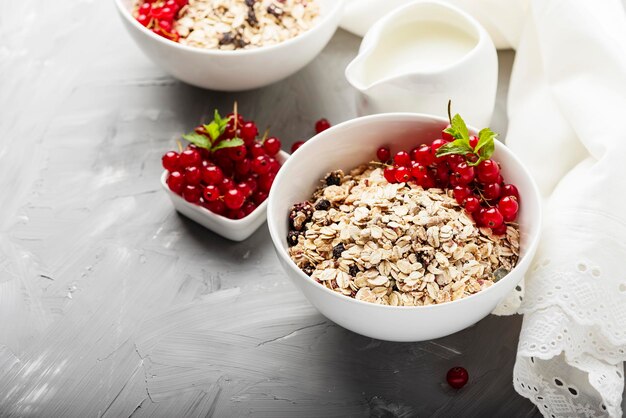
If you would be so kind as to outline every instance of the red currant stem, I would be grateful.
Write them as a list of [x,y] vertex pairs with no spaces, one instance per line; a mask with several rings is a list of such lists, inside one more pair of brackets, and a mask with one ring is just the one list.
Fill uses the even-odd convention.
[[146,27],[149,29],[152,29],[155,25],[156,19],[151,17],[150,21]]
[[180,153],[184,152],[183,151],[183,147],[181,142],[178,138],[176,141],[179,152]]
[[265,131],[262,138],[261,137],[260,143],[263,144],[267,138],[269,134],[269,130],[270,130],[269,126],[268,126]]
[[475,188],[475,190],[479,195],[484,203],[486,203],[488,207],[493,207],[484,196],[480,190],[481,189]]
[[234,121],[234,128],[235,132],[237,130],[238,118],[238,105],[237,101],[234,101],[233,109]]
[[449,99],[447,107],[447,111],[450,124],[452,124],[451,107],[451,99]]
[[377,161],[371,161],[370,164],[377,166],[386,168],[393,167],[395,167],[391,164],[389,164]]

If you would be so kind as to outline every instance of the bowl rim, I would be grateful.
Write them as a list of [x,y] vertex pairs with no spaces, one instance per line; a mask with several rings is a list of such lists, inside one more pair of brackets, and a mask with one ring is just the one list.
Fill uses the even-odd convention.
[[[212,220],[225,226],[231,227],[244,228],[246,227],[265,212],[268,204],[269,197],[264,200],[255,210],[244,217],[240,219],[230,219],[212,212],[208,209],[200,205],[186,201],[182,196],[172,191],[167,184],[168,170],[163,170],[160,179],[161,186],[170,197],[172,199],[177,199],[182,203],[191,208],[197,211],[207,218]],[[281,162],[281,168],[288,161],[290,154],[281,149],[277,155],[277,160]]]
[[[496,139],[496,148],[505,153],[521,167],[523,175],[529,180],[530,187],[535,197],[537,212],[536,216],[533,220],[538,226],[534,236],[530,236],[526,254],[518,259],[516,266],[503,278],[486,289],[461,299],[438,304],[415,306],[399,306],[383,305],[359,300],[340,294],[325,287],[313,280],[297,267],[282,245],[284,238],[279,236],[277,222],[273,216],[276,194],[273,187],[268,198],[267,217],[267,222],[273,244],[279,257],[296,272],[298,278],[307,284],[312,285],[346,303],[352,303],[363,306],[368,306],[373,309],[406,310],[428,310],[447,309],[454,306],[470,303],[478,298],[487,294],[507,280],[512,278],[512,274],[523,264],[531,263],[529,259],[535,252],[538,246],[541,234],[542,216],[541,195],[535,180],[521,160],[503,143]],[[297,152],[306,152],[311,143],[332,135],[337,131],[352,125],[356,125],[366,122],[384,121],[388,122],[404,118],[414,119],[415,123],[421,119],[428,119],[445,124],[449,123],[448,119],[435,115],[423,113],[399,112],[391,112],[358,117],[340,123],[316,135],[307,141],[299,148]],[[282,169],[275,178],[274,185],[278,186],[288,170]],[[468,125],[468,130],[478,132],[473,126]],[[291,159],[282,166],[294,163]]]
[[319,16],[319,21],[308,30],[296,36],[276,44],[250,49],[228,50],[219,50],[202,48],[184,45],[162,37],[149,30],[138,22],[132,15],[131,11],[126,8],[123,3],[124,0],[114,0],[119,12],[131,25],[151,38],[164,45],[197,54],[212,56],[248,56],[260,54],[280,49],[299,42],[303,39],[310,37],[322,27],[327,25],[333,18],[341,12],[345,0],[332,0],[327,2],[331,5],[327,13]]

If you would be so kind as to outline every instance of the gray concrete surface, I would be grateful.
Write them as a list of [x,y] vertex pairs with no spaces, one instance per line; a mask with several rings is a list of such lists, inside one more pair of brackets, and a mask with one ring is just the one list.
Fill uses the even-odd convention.
[[[244,243],[229,242],[176,214],[159,185],[161,153],[173,147],[177,136],[202,120],[216,107],[226,111],[236,99],[242,113],[269,127],[287,145],[313,134],[313,121],[323,116],[336,123],[355,116],[353,93],[343,77],[343,69],[356,53],[360,39],[340,30],[322,54],[301,72],[273,86],[236,95],[196,89],[173,80],[145,58],[123,30],[111,1],[77,1],[39,2],[28,0],[0,2],[0,353],[0,416],[101,417],[183,416],[328,417],[499,416],[522,417],[540,416],[531,403],[514,393],[511,378],[521,317],[489,317],[469,329],[435,341],[408,344],[382,342],[356,335],[327,321],[305,301],[280,270],[265,225]],[[505,95],[514,53],[500,52],[501,73],[494,129],[506,132]],[[469,369],[470,383],[458,392],[445,385],[445,372],[457,364]]]

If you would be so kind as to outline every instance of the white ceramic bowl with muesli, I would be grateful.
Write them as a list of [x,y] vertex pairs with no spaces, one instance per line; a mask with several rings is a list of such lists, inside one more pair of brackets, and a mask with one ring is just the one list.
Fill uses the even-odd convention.
[[[341,17],[343,6],[343,0],[314,0],[319,10],[310,22],[302,22],[306,30],[296,31],[298,35],[282,40],[265,43],[255,42],[252,38],[256,33],[251,33],[251,39],[239,39],[248,33],[250,28],[244,28],[246,19],[229,16],[228,21],[234,21],[237,27],[229,28],[221,21],[215,33],[208,31],[212,26],[207,24],[205,28],[200,27],[195,34],[209,33],[206,38],[195,36],[185,43],[175,42],[158,35],[138,22],[133,13],[136,2],[132,0],[114,0],[124,25],[141,50],[154,62],[174,77],[192,85],[208,89],[224,91],[242,91],[266,86],[294,74],[314,59],[322,50],[335,32]],[[227,40],[235,40],[232,46],[245,43],[253,47],[230,50],[211,47],[212,43],[224,43],[226,34],[235,32],[243,34],[235,36],[226,36]],[[189,23],[195,27],[202,26],[203,21]],[[216,3],[224,4],[237,0],[229,0]],[[283,28],[293,33],[296,28]],[[256,0],[264,5],[268,0]],[[259,25],[263,23],[263,17],[259,16]]]
[[[539,192],[528,171],[508,148],[496,141],[493,159],[501,164],[503,177],[518,187],[521,203],[517,223],[509,225],[504,236],[495,236],[483,227],[479,229],[452,197],[441,190],[386,183],[380,168],[368,165],[381,145],[390,145],[392,152],[409,149],[439,137],[448,120],[424,114],[390,113],[357,118],[335,126],[310,139],[284,164],[276,179],[268,200],[268,226],[280,261],[285,271],[313,305],[329,319],[350,330],[369,337],[393,341],[418,341],[442,337],[466,328],[488,315],[504,297],[512,291],[528,269],[538,245],[541,220],[541,209]],[[304,215],[292,211],[293,204],[310,201]],[[295,238],[289,235],[295,224],[301,231]]]

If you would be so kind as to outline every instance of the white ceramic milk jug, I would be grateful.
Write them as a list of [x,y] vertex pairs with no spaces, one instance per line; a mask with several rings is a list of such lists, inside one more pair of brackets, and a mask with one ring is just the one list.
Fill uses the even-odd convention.
[[389,112],[415,112],[447,116],[447,101],[452,99],[453,111],[462,115],[468,124],[481,128],[489,125],[494,106],[497,85],[498,65],[496,50],[491,39],[483,27],[468,14],[450,5],[436,1],[417,1],[395,9],[375,24],[364,37],[358,55],[346,68],[345,75],[350,84],[359,91],[357,110],[360,115]]

